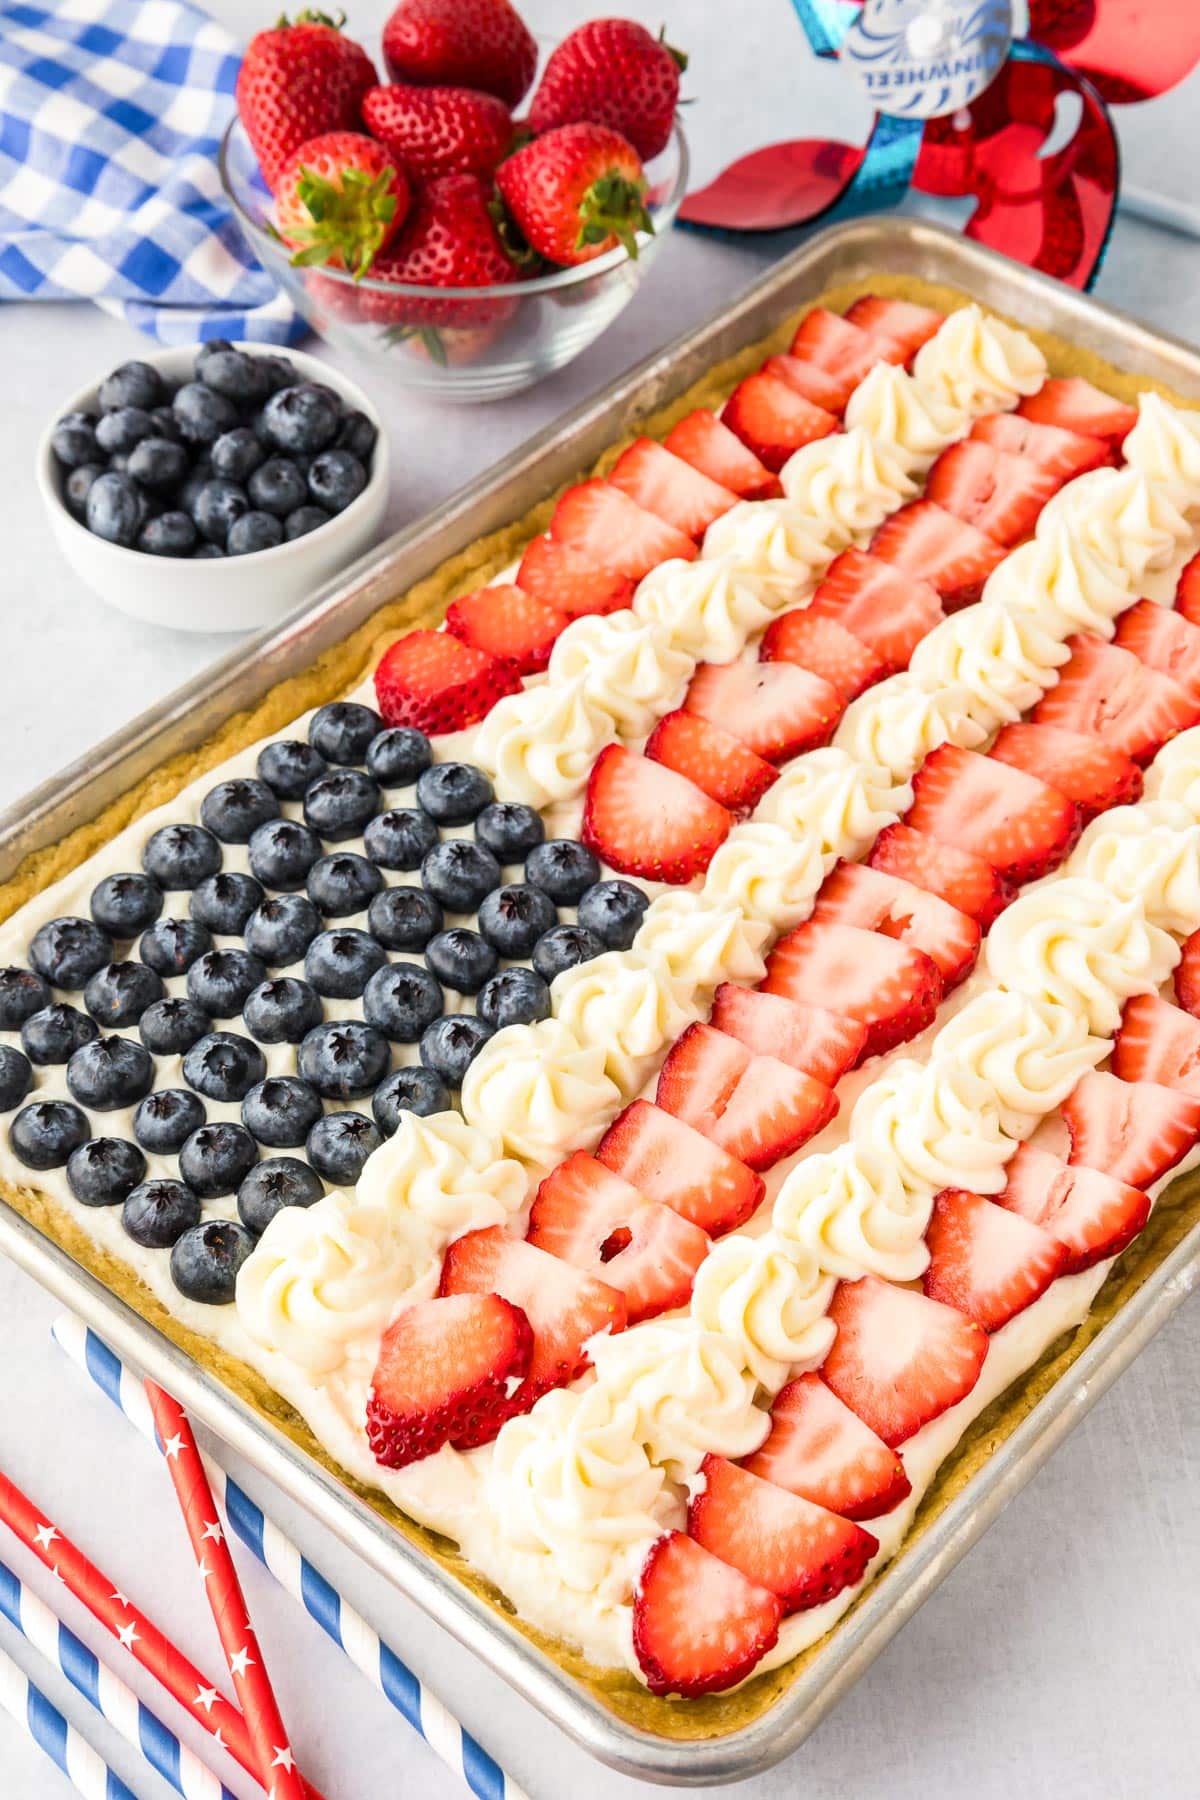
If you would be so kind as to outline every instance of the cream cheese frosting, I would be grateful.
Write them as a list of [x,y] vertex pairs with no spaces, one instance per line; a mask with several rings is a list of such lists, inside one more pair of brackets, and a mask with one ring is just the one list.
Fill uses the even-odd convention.
[[917,383],[950,406],[976,416],[987,412],[1010,410],[1041,386],[1047,372],[1045,357],[1025,333],[971,304],[949,315],[942,327],[918,352],[912,369]]
[[1121,563],[1110,561],[1098,548],[1082,539],[1067,519],[1061,518],[1046,525],[1044,509],[1035,538],[1013,550],[988,577],[983,590],[983,603],[997,605],[1015,614],[1033,617],[1039,628],[1062,641],[1076,632],[1088,632],[1108,638],[1113,634],[1115,618],[1136,598],[1134,577]]
[[703,542],[702,560],[731,559],[753,576],[763,589],[773,595],[775,609],[796,604],[810,595],[819,577],[836,552],[836,536],[829,524],[786,498],[740,502],[709,526]]
[[542,808],[574,798],[583,788],[597,755],[616,735],[613,715],[589,695],[586,676],[578,675],[571,680],[530,686],[497,702],[478,729],[474,746],[475,759],[492,777],[497,797]]
[[592,1341],[596,1383],[618,1405],[631,1409],[635,1432],[654,1462],[663,1466],[672,1480],[687,1481],[710,1451],[735,1459],[749,1454],[761,1443],[768,1429],[768,1415],[755,1405],[756,1379],[746,1365],[744,1344],[689,1317],[650,1322],[620,1334]]
[[929,754],[947,742],[968,750],[982,747],[989,730],[975,715],[982,710],[973,691],[951,671],[945,681],[936,667],[929,673],[913,669],[880,681],[848,705],[833,737],[833,747],[851,756],[858,765],[886,770],[895,784],[907,784]]
[[1153,391],[1143,391],[1138,397],[1138,421],[1126,438],[1123,447],[1125,461],[1166,490],[1175,506],[1183,513],[1200,509],[1200,411],[1177,407]]
[[847,430],[811,442],[795,452],[785,464],[779,477],[788,501],[806,515],[825,520],[825,542],[838,550],[865,542],[886,517],[916,495],[919,488],[885,440],[876,439],[865,427],[851,425]]
[[987,1085],[995,1095],[1002,1129],[1011,1139],[1026,1136],[1029,1122],[1058,1109],[1080,1080],[1108,1054],[1108,1039],[1092,1034],[1082,1014],[1056,999],[993,987],[976,993],[936,1034],[932,1053],[962,1067]]
[[1195,817],[1200,818],[1200,727],[1194,727],[1169,742],[1159,753],[1146,776],[1144,792],[1146,799],[1180,802]]
[[1152,573],[1169,568],[1181,545],[1191,540],[1190,527],[1162,485],[1151,481],[1139,468],[1128,467],[1095,469],[1067,484],[1044,506],[1034,534],[1040,539],[1054,532],[1061,523],[1068,523],[1079,541],[1110,566],[1123,570],[1136,586]]
[[633,611],[638,618],[668,634],[671,643],[691,658],[723,663],[736,659],[750,637],[762,629],[780,608],[777,585],[756,575],[736,546],[724,555],[692,560],[670,559],[656,566],[640,582],[634,596]]
[[489,1121],[474,1121],[461,1112],[448,1110],[425,1117],[405,1111],[395,1133],[367,1159],[356,1187],[358,1200],[391,1216],[414,1247],[414,1262],[419,1262],[421,1251],[435,1255],[446,1242],[468,1230],[506,1223],[523,1205],[526,1182],[522,1166],[504,1154],[501,1138]]
[[1109,892],[1123,899],[1139,899],[1151,925],[1182,936],[1189,930],[1188,921],[1200,914],[1200,828],[1192,811],[1181,801],[1155,798],[1138,805],[1114,808],[1098,816],[1086,829],[1068,863],[1069,872],[1100,881]]
[[732,904],[746,918],[764,924],[770,933],[779,934],[806,918],[826,872],[825,859],[814,837],[794,835],[779,824],[754,819],[735,826],[709,863],[702,891],[706,897]]
[[[562,1016],[529,1025],[511,1025],[500,1030],[484,1045],[468,1067],[461,1090],[462,1113],[468,1122],[494,1131],[507,1155],[529,1165],[549,1166],[574,1149],[592,1142],[595,1134],[618,1110],[622,1092],[607,1072],[604,1040],[594,1035],[580,1036]],[[593,965],[578,965],[585,972]]]
[[844,420],[848,429],[862,429],[893,458],[910,477],[925,474],[942,451],[968,431],[972,419],[969,410],[952,402],[943,389],[931,389],[898,365],[880,361],[857,386],[845,409]]
[[859,1096],[850,1118],[851,1143],[879,1150],[890,1158],[907,1193],[932,1198],[942,1188],[960,1186],[981,1194],[997,1194],[1005,1185],[1005,1166],[1018,1144],[1004,1128],[999,1101],[988,1080],[953,1058],[937,1055],[925,1064],[912,1058],[898,1058]]
[[707,1330],[717,1331],[740,1350],[745,1368],[763,1388],[775,1393],[794,1369],[819,1366],[831,1348],[836,1329],[826,1316],[835,1284],[831,1272],[824,1272],[805,1243],[770,1231],[758,1237],[733,1235],[715,1244],[696,1275],[690,1307],[693,1318]]
[[1001,605],[982,603],[964,609],[939,623],[916,647],[910,662],[911,675],[937,689],[954,688],[964,693],[966,713],[986,738],[1003,724],[1014,722],[1055,682],[1057,669],[1068,660],[1070,650],[1029,612],[1011,610]]
[[660,966],[678,987],[686,987],[691,995],[708,994],[724,979],[753,983],[761,980],[766,968],[760,953],[769,929],[763,922],[744,913],[733,901],[706,890],[698,892],[678,888],[660,895],[646,910],[634,942],[634,953]]
[[548,671],[549,685],[570,689],[579,680],[585,699],[611,719],[614,733],[629,740],[645,737],[656,719],[679,702],[694,667],[694,656],[663,626],[628,609],[608,615],[589,615],[574,620],[563,630],[552,651]]
[[824,1273],[847,1281],[869,1274],[899,1283],[919,1279],[930,1260],[924,1237],[931,1213],[931,1195],[905,1186],[895,1162],[865,1142],[846,1142],[829,1152],[810,1155],[797,1163],[780,1186],[772,1212],[773,1227],[783,1238],[804,1248]]
[[754,821],[781,825],[791,836],[813,842],[829,865],[839,857],[859,857],[887,825],[895,822],[912,803],[912,791],[905,777],[897,781],[886,767],[859,761],[849,750],[839,746],[828,746],[802,756],[786,767],[755,809]]
[[[649,1061],[682,1031],[694,1016],[690,992],[682,988],[663,959],[650,953],[608,952],[560,973],[551,984],[551,1001],[556,1021],[576,1044],[587,1045],[613,1098],[630,1097],[644,1080]],[[583,1116],[582,1129],[589,1130],[588,1114]],[[605,1105],[599,1115],[602,1122],[609,1109]]]

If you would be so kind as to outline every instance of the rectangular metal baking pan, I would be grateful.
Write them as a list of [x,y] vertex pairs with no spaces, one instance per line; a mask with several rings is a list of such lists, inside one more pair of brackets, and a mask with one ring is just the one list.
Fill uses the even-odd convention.
[[[718,361],[764,336],[791,311],[831,286],[884,271],[949,284],[1030,326],[1051,330],[1127,369],[1200,399],[1200,353],[938,227],[911,219],[880,217],[829,229],[787,257],[711,321],[657,352],[450,499],[437,513],[402,530],[278,628],[262,632],[0,817],[0,879],[9,875],[23,857],[90,819],[167,757],[203,742],[218,726],[362,624],[376,610],[482,534],[521,516],[534,502],[584,468],[637,420],[691,385]],[[631,1775],[676,1786],[738,1780],[771,1766],[796,1749],[1177,1307],[1200,1278],[1200,1225],[1193,1229],[1006,1442],[883,1577],[786,1693],[756,1721],[724,1737],[681,1742],[646,1733],[618,1720],[593,1696],[286,1437],[108,1291],[35,1227],[0,1201],[0,1248],[107,1338],[122,1356],[166,1385],[183,1404],[594,1755]]]

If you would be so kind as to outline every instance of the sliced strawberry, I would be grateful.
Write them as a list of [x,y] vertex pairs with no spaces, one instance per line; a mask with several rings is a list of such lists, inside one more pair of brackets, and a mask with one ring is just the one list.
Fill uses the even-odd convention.
[[567,615],[526,594],[521,588],[509,584],[479,589],[453,602],[446,615],[446,630],[464,642],[506,664],[522,676],[545,670],[556,638],[568,622]]
[[530,1244],[508,1235],[501,1226],[468,1232],[451,1243],[444,1257],[439,1294],[499,1294],[526,1314],[533,1334],[533,1348],[525,1380],[513,1399],[515,1411],[526,1411],[543,1392],[566,1383],[588,1366],[587,1341],[601,1331],[620,1332],[626,1325],[626,1307],[623,1292]]
[[704,871],[732,826],[732,815],[681,774],[622,746],[610,744],[592,767],[586,794],[582,840],[615,871],[682,885]]
[[1200,626],[1200,553],[1191,559],[1181,573],[1176,589],[1175,606],[1180,615],[1193,625]]
[[896,569],[889,563],[852,547],[839,555],[830,566],[811,603],[812,615],[830,617],[865,643],[894,671],[906,668],[916,646],[945,615],[937,590],[928,582]]
[[1078,377],[1060,377],[1047,379],[1037,393],[1022,400],[1017,410],[1020,415],[1041,424],[1053,425],[1065,430],[1101,439],[1115,447],[1121,444],[1139,417],[1135,407],[1121,403],[1086,380]]
[[627,1107],[605,1134],[596,1150],[596,1158],[652,1200],[665,1204],[715,1237],[745,1222],[762,1200],[763,1184],[760,1177],[682,1121],[641,1098]]
[[828,435],[839,427],[835,414],[807,400],[792,384],[772,375],[759,371],[744,379],[726,402],[722,416],[724,423],[768,469],[778,472],[794,452],[805,444]]
[[629,607],[632,603],[636,583],[629,577],[607,568],[584,553],[545,535],[533,539],[524,552],[516,577],[517,583],[526,593],[572,618],[588,614],[606,614]]
[[792,355],[811,362],[845,382],[846,398],[879,361],[903,361],[898,345],[882,343],[861,326],[824,308],[819,307],[811,310],[804,318],[793,337],[789,348]]
[[654,1104],[711,1138],[711,1126],[719,1117],[741,1079],[753,1062],[753,1054],[737,1040],[710,1024],[698,1022],[688,1026],[673,1045],[658,1075]]
[[878,1054],[917,1035],[932,1022],[944,987],[937,965],[925,952],[877,933],[846,924],[808,920],[779,941],[768,960],[764,991],[802,1002],[848,1013],[868,1027],[863,1058]]
[[778,1595],[788,1615],[827,1602],[859,1582],[879,1546],[877,1539],[858,1524],[738,1466],[719,1455],[709,1453],[700,1468],[703,1485],[691,1500],[688,1513],[688,1534],[703,1547],[755,1583]]
[[964,849],[984,858],[999,873],[1017,882],[1030,881],[1059,865],[1078,838],[1081,822],[1076,803],[1038,777],[976,752],[946,744],[931,753],[913,780],[914,802],[904,822],[944,844]]
[[634,1593],[632,1643],[649,1690],[657,1695],[676,1693],[688,1699],[732,1687],[745,1678],[776,1642],[783,1605],[776,1595],[754,1583],[680,1532],[670,1531],[657,1540],[649,1552]]
[[848,1519],[867,1520],[893,1510],[912,1490],[901,1457],[887,1445],[814,1373],[809,1371],[785,1386],[773,1402],[771,1431],[761,1447],[742,1465],[750,1472]]
[[1147,599],[1141,599],[1119,619],[1114,643],[1134,654],[1147,667],[1170,677],[1182,687],[1193,702],[1200,702],[1200,627],[1190,622],[1181,614]]
[[760,660],[793,663],[820,677],[836,690],[843,703],[847,704],[867,688],[891,673],[891,667],[864,641],[831,616],[815,614],[810,608],[804,607],[785,613],[772,622],[763,637],[759,651]]
[[624,1293],[628,1325],[687,1303],[697,1269],[711,1247],[707,1234],[669,1207],[648,1201],[619,1175],[583,1151],[573,1153],[541,1182],[531,1211],[528,1242],[596,1276]]
[[673,427],[665,441],[666,448],[714,481],[745,499],[758,499],[776,497],[782,491],[778,478],[713,411],[703,408],[690,413]]
[[869,866],[897,876],[940,897],[975,920],[984,931],[1015,896],[1015,883],[999,873],[982,857],[954,845],[946,844],[902,822],[884,828],[867,859]]
[[494,1294],[472,1293],[417,1301],[402,1312],[384,1334],[367,1401],[366,1430],[372,1452],[379,1464],[396,1469],[426,1457],[450,1441],[463,1448],[489,1441],[510,1414],[510,1385],[525,1380],[533,1351],[533,1333],[522,1309]]
[[734,736],[700,715],[678,709],[660,719],[645,746],[644,755],[688,778],[712,799],[734,813],[748,813],[778,777],[776,769]]
[[867,1026],[843,1013],[787,999],[782,996],[723,983],[715,992],[710,1023],[757,1055],[774,1057],[833,1088],[841,1075],[859,1060],[867,1043]]
[[1005,554],[1005,549],[973,525],[928,500],[924,499],[910,503],[885,520],[871,540],[870,553],[909,575],[925,580],[937,591],[945,611],[952,612],[979,599],[983,584]]
[[894,1448],[966,1396],[976,1384],[987,1353],[988,1337],[981,1327],[959,1311],[912,1289],[869,1276],[838,1284],[829,1314],[837,1327],[837,1337],[820,1373],[827,1384],[885,1443]]
[[1068,1254],[1062,1273],[1075,1273],[1122,1252],[1141,1230],[1150,1214],[1150,1200],[1144,1192],[1100,1170],[1070,1166],[1046,1151],[1025,1142],[1008,1165],[1006,1189],[995,1198],[997,1204],[1045,1228],[1059,1240]]
[[916,353],[940,328],[945,319],[941,314],[912,302],[869,294],[852,303],[845,316],[846,320],[866,331],[871,337],[884,340],[902,354],[886,358],[895,361],[909,361]]
[[947,1189],[937,1196],[926,1238],[931,1258],[923,1279],[925,1294],[952,1306],[989,1332],[997,1330],[1038,1298],[1065,1268],[1068,1253],[1058,1239],[1041,1226],[966,1189]]
[[771,1055],[751,1054],[739,1041],[710,1024],[697,1023],[688,1027],[672,1048],[662,1068],[656,1090],[656,1105],[686,1122],[754,1170],[764,1170],[798,1149],[826,1125],[837,1111],[837,1101],[829,1086]]
[[1018,458],[978,440],[966,440],[946,448],[933,464],[926,482],[925,497],[984,533],[995,542],[1008,547],[1030,536],[1043,507],[1061,485],[1063,480],[1031,460]]
[[622,453],[607,478],[648,511],[691,538],[700,539],[709,525],[737,503],[738,495],[701,472],[660,443],[641,436]]
[[1084,1076],[1061,1109],[1072,1143],[1068,1162],[1101,1171],[1133,1187],[1144,1189],[1160,1178],[1190,1150],[1200,1133],[1200,1095],[1146,1081],[1128,1082],[1109,1072],[1093,1071]]
[[1143,782],[1141,770],[1130,758],[1095,737],[1044,723],[1019,722],[1003,726],[990,750],[990,756],[1049,783],[1079,806],[1084,821],[1113,806],[1133,804],[1141,797]]
[[1125,1004],[1120,1030],[1114,1043],[1111,1069],[1124,1082],[1150,1082],[1200,1095],[1200,1022],[1190,1013],[1153,993],[1133,997]]
[[893,874],[858,863],[840,861],[826,879],[818,895],[812,918],[818,921],[831,920],[877,932],[923,950],[938,965],[946,992],[963,979],[973,966],[979,953],[980,929],[975,920],[940,898]]
[[1072,654],[1054,686],[1040,699],[1031,716],[1034,722],[1052,724],[1093,736],[1137,761],[1144,763],[1170,738],[1200,719],[1200,707],[1174,679],[1142,664],[1130,651],[1085,633],[1068,640]]
[[817,675],[788,662],[754,663],[735,662],[727,664],[701,664],[693,675],[684,700],[684,708],[733,734],[759,756],[775,763],[827,742],[844,707],[836,689]]
[[1064,481],[1111,462],[1113,453],[1104,441],[1048,424],[1038,423],[1014,413],[993,413],[975,421],[969,434],[971,440],[988,444],[994,449],[1030,461]]
[[1180,960],[1174,972],[1175,997],[1179,1005],[1195,1017],[1200,1018],[1200,931],[1196,931],[1183,943]]
[[855,384],[841,377],[830,374],[815,363],[793,355],[784,354],[768,357],[762,366],[762,372],[781,379],[814,405],[836,415],[840,415]]
[[697,547],[691,538],[637,504],[619,488],[595,478],[567,490],[557,502],[549,527],[551,538],[576,548],[602,566],[637,581],[660,563],[671,558],[692,559]]
[[412,726],[432,736],[461,729],[483,719],[497,700],[520,689],[520,679],[515,670],[445,632],[421,630],[410,632],[388,647],[376,668],[374,682],[380,712],[386,724]]

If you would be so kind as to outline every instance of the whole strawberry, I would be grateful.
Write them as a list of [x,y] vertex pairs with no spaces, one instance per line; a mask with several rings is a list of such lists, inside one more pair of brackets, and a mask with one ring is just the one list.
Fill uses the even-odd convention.
[[238,111],[269,188],[275,192],[279,173],[292,153],[304,142],[330,131],[360,127],[362,97],[379,80],[370,58],[358,44],[343,36],[338,26],[324,14],[304,11],[293,24],[282,18],[276,27],[258,33],[251,39],[238,74],[235,91]]
[[383,27],[383,57],[393,81],[425,86],[440,85],[473,87],[496,95],[512,107],[522,99],[533,79],[537,62],[537,44],[509,0],[400,0]]
[[680,77],[688,58],[632,20],[599,18],[573,30],[552,53],[530,105],[529,124],[536,134],[570,123],[587,122],[605,125],[622,134],[646,161],[660,153],[667,145],[678,102]]
[[[418,191],[409,217],[395,244],[378,259],[371,271],[371,283],[361,294],[361,316],[376,323],[424,333],[446,327],[473,331],[505,322],[516,304],[509,298],[439,300],[382,291],[374,285],[381,282],[460,288],[513,283],[521,275],[506,253],[493,218],[491,185],[479,176],[464,173],[436,177]],[[427,338],[426,347],[437,360],[446,360],[435,338]]]
[[344,131],[326,134],[301,145],[280,169],[275,198],[275,224],[280,236],[295,252],[291,260],[300,267],[321,264],[348,270],[358,278],[367,273],[380,251],[393,239],[407,215],[411,196],[406,175],[386,146],[361,133]]
[[514,125],[507,105],[495,95],[464,87],[394,85],[371,88],[363,101],[363,117],[369,131],[397,157],[416,180],[425,181],[441,175],[466,172],[488,177],[511,146]]
[[531,248],[549,261],[568,265],[586,262],[621,244],[636,258],[638,230],[654,231],[643,201],[647,185],[639,156],[627,139],[605,126],[577,123],[549,131],[515,152],[498,168],[495,180],[506,205]]

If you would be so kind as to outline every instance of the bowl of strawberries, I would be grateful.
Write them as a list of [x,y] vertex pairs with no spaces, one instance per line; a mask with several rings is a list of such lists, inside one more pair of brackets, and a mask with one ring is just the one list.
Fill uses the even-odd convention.
[[633,21],[606,18],[578,27],[545,55],[509,0],[399,0],[382,32],[383,81],[368,51],[325,15],[306,13],[255,35],[247,49],[237,82],[237,112],[221,145],[220,173],[235,216],[259,259],[317,331],[413,389],[459,401],[482,401],[517,392],[565,365],[596,339],[631,299],[673,222],[687,185],[688,154],[677,114],[683,55]]

